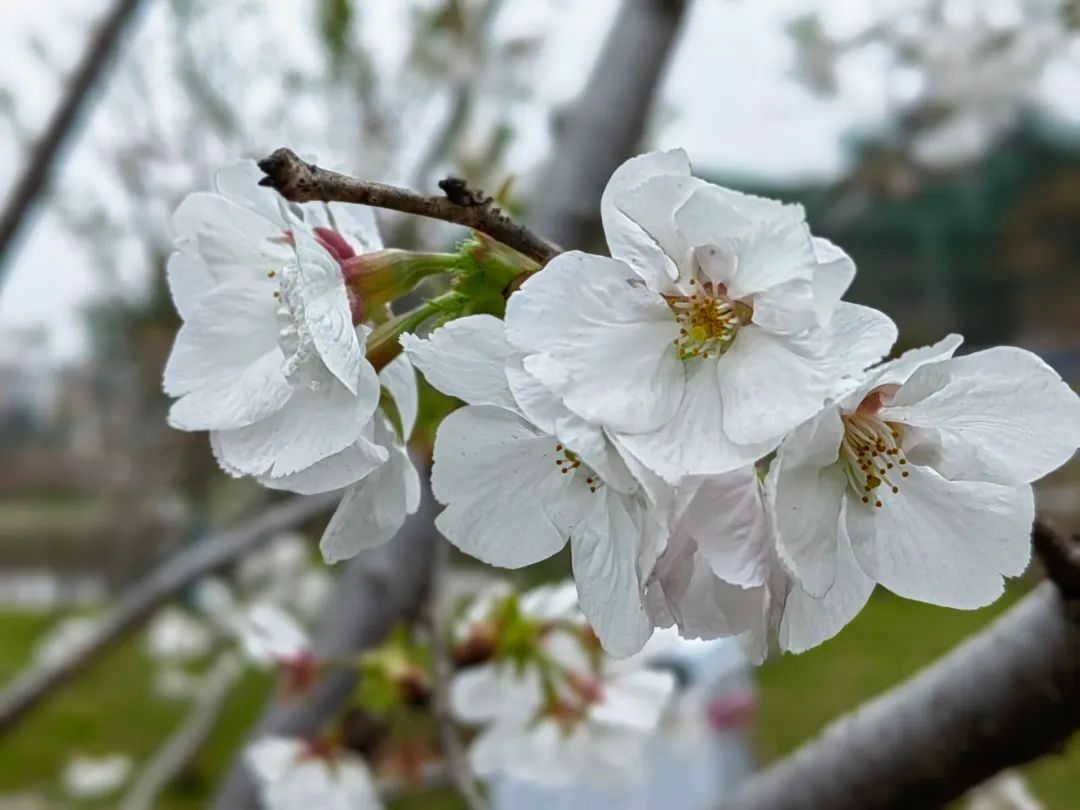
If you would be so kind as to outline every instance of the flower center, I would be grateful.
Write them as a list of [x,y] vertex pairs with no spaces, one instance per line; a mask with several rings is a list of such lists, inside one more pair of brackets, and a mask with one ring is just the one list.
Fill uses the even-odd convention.
[[[555,446],[556,456],[555,464],[563,475],[578,475],[577,471],[582,467],[582,460],[577,454],[560,443]],[[589,489],[590,493],[596,493],[603,481],[586,465],[581,471],[584,476],[584,483]]]
[[850,486],[860,495],[862,502],[879,508],[883,506],[882,497],[889,493],[896,496],[900,491],[897,481],[909,477],[909,471],[901,469],[908,463],[901,446],[903,437],[900,424],[880,420],[876,415],[856,411],[842,416],[844,434],[840,448],[840,459]]
[[715,285],[710,281],[699,282],[695,279],[689,279],[692,290],[691,295],[665,296],[680,328],[680,336],[673,341],[682,360],[686,360],[694,357],[717,358],[729,349],[740,327],[750,322],[754,310],[748,304],[728,298],[723,285]]

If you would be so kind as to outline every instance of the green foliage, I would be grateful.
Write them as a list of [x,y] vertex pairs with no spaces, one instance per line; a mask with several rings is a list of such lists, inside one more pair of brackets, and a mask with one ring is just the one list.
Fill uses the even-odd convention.
[[[69,756],[76,753],[94,756],[120,752],[132,756],[137,764],[146,760],[178,725],[186,713],[186,703],[157,696],[152,687],[154,668],[141,647],[141,638],[127,642],[40,709],[0,745],[0,795],[31,790],[55,797],[60,775]],[[195,763],[162,798],[158,810],[195,810],[206,806],[207,798],[231,763],[231,759],[270,694],[271,680],[269,674],[250,672],[234,688],[217,728]],[[31,658],[32,650],[45,631],[57,621],[57,617],[18,612],[0,613],[0,682],[9,679]],[[115,797],[107,801],[86,807],[115,807]]]
[[354,19],[355,11],[351,0],[319,0],[318,17],[319,31],[328,52],[332,65],[339,70],[348,60],[350,49],[350,32]]
[[490,314],[502,318],[505,312],[506,298],[514,280],[539,268],[536,262],[509,248],[481,234],[476,234],[465,240],[458,246],[457,253],[460,259],[452,289],[462,298],[462,308],[459,316],[474,314]]

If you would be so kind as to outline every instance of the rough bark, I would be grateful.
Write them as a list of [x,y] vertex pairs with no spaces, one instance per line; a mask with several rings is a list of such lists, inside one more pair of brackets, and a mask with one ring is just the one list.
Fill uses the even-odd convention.
[[353,203],[388,209],[458,224],[482,232],[543,264],[559,252],[559,248],[508,217],[482,192],[467,188],[462,181],[450,178],[440,184],[446,192],[444,196],[427,196],[399,187],[355,178],[325,169],[304,161],[288,148],[280,148],[259,162],[259,167],[267,175],[259,184],[276,189],[285,199],[299,203],[315,201]]
[[909,680],[830,726],[819,736],[787,758],[749,780],[723,810],[905,810],[940,807],[1004,769],[1059,750],[1080,725],[1080,602],[1065,597],[1057,584],[1047,581],[991,626]]

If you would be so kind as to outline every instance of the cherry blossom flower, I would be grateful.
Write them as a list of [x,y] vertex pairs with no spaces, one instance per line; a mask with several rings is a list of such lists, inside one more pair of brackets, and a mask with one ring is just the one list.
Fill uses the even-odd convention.
[[583,616],[570,606],[574,586],[551,586],[524,595],[519,603],[522,616],[537,626],[539,650],[523,661],[498,659],[459,671],[450,685],[451,709],[460,721],[485,727],[470,747],[470,761],[477,774],[486,780],[504,776],[540,785],[553,787],[589,781],[616,781],[639,776],[642,747],[659,722],[676,685],[672,674],[643,669],[640,656],[620,661],[597,655],[589,647],[589,634],[582,631]]
[[248,657],[258,663],[270,663],[291,660],[308,654],[309,640],[306,632],[293,617],[279,607],[270,603],[259,603],[248,609],[239,627],[239,639]]
[[[325,561],[332,563],[353,557],[361,551],[381,545],[391,539],[401,527],[406,517],[418,510],[421,494],[419,475],[409,456],[406,444],[414,428],[418,411],[418,394],[415,373],[407,357],[402,354],[378,373],[379,380],[393,401],[397,425],[383,409],[372,419],[370,436],[298,473],[278,478],[267,476],[258,478],[264,486],[310,494],[348,486],[319,544]],[[381,452],[373,455],[372,448]]]
[[362,760],[347,752],[322,743],[284,737],[265,737],[251,745],[246,754],[246,761],[256,781],[263,806],[267,810],[379,810],[383,807],[369,768]]
[[311,649],[310,640],[306,631],[289,613],[270,603],[259,603],[250,607],[237,624],[236,633],[246,656],[256,664],[275,666],[285,677],[285,693],[291,695],[304,692],[313,684],[318,674],[320,664]]
[[170,607],[162,610],[155,616],[148,629],[147,636],[147,649],[152,657],[161,661],[179,663],[195,661],[207,654],[213,646],[214,635],[206,624],[180,608]]
[[539,562],[561,550],[569,539],[581,608],[609,653],[624,656],[639,650],[653,629],[643,604],[644,580],[663,544],[663,527],[655,506],[606,432],[571,413],[520,366],[520,355],[508,344],[503,323],[490,316],[477,315],[453,321],[423,340],[406,334],[401,341],[412,362],[436,388],[468,403],[443,421],[436,436],[432,482],[435,499],[447,506],[435,521],[440,531],[463,551],[487,563],[513,569]]
[[1034,508],[1031,483],[1068,461],[1080,442],[1080,400],[1052,369],[1030,352],[1003,346],[952,359],[961,339],[953,335],[935,345],[908,353],[871,371],[860,387],[787,436],[769,470],[768,495],[777,523],[780,555],[809,596],[822,597],[857,580],[859,589],[846,595],[848,602],[877,582],[901,596],[951,607],[972,609],[991,603],[1003,592],[1003,578],[1020,575],[1028,565]]
[[321,565],[313,563],[309,541],[301,534],[288,532],[276,536],[265,545],[245,557],[237,570],[236,583],[246,602],[268,601],[289,609],[305,620],[317,616],[329,595],[332,584],[328,571]]
[[91,757],[79,755],[73,756],[67,763],[63,773],[64,789],[69,796],[84,800],[101,799],[117,791],[129,778],[133,769],[133,763],[130,757],[122,754],[114,754],[98,757]]
[[613,259],[576,252],[562,254],[533,276],[508,300],[506,320],[510,343],[524,355],[523,368],[556,395],[576,415],[618,433],[620,441],[648,467],[673,484],[686,475],[719,474],[751,463],[776,447],[784,434],[812,416],[855,375],[885,355],[897,335],[892,321],[878,311],[839,300],[856,272],[852,261],[830,242],[810,236],[801,207],[738,193],[692,177],[684,151],[646,154],[625,163],[612,177],[601,201],[604,226]]
[[[809,595],[792,576],[778,553],[776,531],[756,470],[749,466],[726,474],[700,479],[688,479],[679,490],[669,542],[651,574],[648,601],[656,623],[661,626],[676,625],[681,636],[700,640],[737,636],[752,663],[761,663],[767,656],[774,636],[783,652],[803,652],[834,636],[863,609],[875,584],[854,565],[842,566],[830,591],[820,599]],[[850,543],[841,546],[845,560],[851,557]]]
[[[224,469],[233,474],[284,476],[298,471],[366,439],[379,396],[378,377],[363,351],[370,328],[360,321],[362,307],[345,284],[345,263],[359,251],[381,248],[371,211],[357,207],[310,206],[296,209],[304,218],[280,213],[274,192],[257,187],[258,168],[247,162],[218,173],[215,192],[192,194],[182,202],[172,219],[178,250],[169,261],[168,278],[176,307],[184,321],[163,374],[166,393],[179,398],[170,411],[170,424],[184,430],[211,430],[213,450]],[[385,459],[385,450],[371,445],[368,462],[372,469]]]

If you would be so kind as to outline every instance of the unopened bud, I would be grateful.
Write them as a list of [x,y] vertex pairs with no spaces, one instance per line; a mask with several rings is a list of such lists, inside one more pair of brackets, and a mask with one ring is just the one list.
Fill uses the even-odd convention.
[[339,260],[347,287],[352,297],[362,303],[362,318],[377,318],[378,313],[386,311],[387,306],[395,300],[413,291],[420,282],[428,277],[453,270],[459,260],[455,254],[421,253],[395,249],[387,249]]

